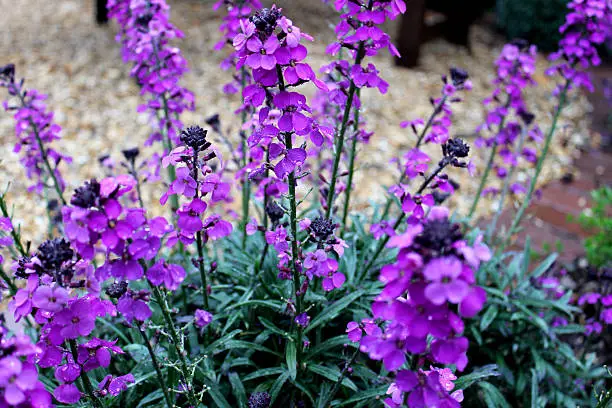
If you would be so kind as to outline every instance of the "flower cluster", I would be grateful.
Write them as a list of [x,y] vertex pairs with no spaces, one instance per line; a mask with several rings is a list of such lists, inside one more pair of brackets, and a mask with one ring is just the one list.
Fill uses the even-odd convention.
[[430,102],[433,107],[433,111],[431,116],[427,123],[422,119],[401,122],[399,127],[406,128],[410,127],[417,138],[417,142],[415,148],[419,148],[424,143],[430,143],[443,144],[450,138],[450,128],[452,124],[452,104],[463,101],[458,93],[461,91],[469,91],[473,88],[467,72],[459,68],[450,68],[450,75],[443,75],[442,78],[443,85],[441,95],[437,98],[431,98]]
[[[327,47],[326,53],[333,56],[339,55],[343,49],[351,60],[340,58],[321,68],[321,72],[326,73],[326,81],[329,91],[321,92],[317,95],[316,116],[320,118],[319,147],[326,141],[325,148],[331,145],[335,146],[336,156],[333,162],[322,161],[323,168],[319,169],[322,178],[325,170],[329,170],[331,179],[329,182],[323,177],[324,185],[320,188],[322,203],[329,216],[331,214],[335,196],[348,188],[344,202],[350,202],[350,192],[358,143],[368,143],[371,134],[365,130],[358,112],[361,106],[360,93],[363,88],[374,88],[385,95],[389,85],[380,75],[379,71],[372,62],[365,61],[366,57],[376,56],[382,48],[387,48],[394,56],[400,56],[389,35],[380,28],[389,19],[394,19],[407,9],[403,0],[385,1],[342,1],[334,1],[335,10],[342,11],[340,22],[335,26],[336,41]],[[348,181],[338,180],[338,169],[341,155],[346,159],[349,176]],[[344,140],[346,135],[350,136],[351,148],[344,150]],[[334,127],[337,131],[336,140],[332,137]],[[342,218],[346,219],[347,204]],[[322,155],[315,150],[315,154]]]
[[[432,207],[427,218],[408,225],[407,231],[392,237],[387,246],[400,249],[396,261],[381,268],[380,277],[385,287],[372,305],[373,317],[377,320],[366,319],[360,323],[352,322],[347,327],[349,339],[355,342],[359,341],[361,350],[368,353],[372,359],[382,360],[387,371],[397,372],[393,398],[387,401],[389,406],[401,406],[407,394],[411,406],[433,406],[444,401],[450,403],[453,398],[440,391],[438,376],[414,371],[415,366],[422,366],[425,361],[447,365],[453,364],[462,371],[467,363],[468,339],[462,335],[464,328],[462,317],[474,317],[483,306],[486,299],[485,290],[475,285],[474,274],[481,261],[486,261],[492,257],[487,247],[478,240],[471,245],[464,239],[460,226],[450,221],[447,208],[441,207]],[[411,369],[404,369],[407,354],[411,356]]]
[[141,94],[149,96],[149,101],[138,108],[140,112],[148,112],[155,121],[158,129],[148,138],[146,145],[160,140],[168,150],[179,141],[179,135],[183,125],[178,116],[183,112],[195,110],[193,93],[180,85],[180,80],[188,69],[186,61],[179,48],[170,45],[170,41],[184,37],[183,33],[169,22],[169,7],[165,0],[109,0],[107,6],[110,18],[114,18],[122,28],[116,39],[122,43],[122,52],[124,61],[134,63],[130,74],[137,79],[142,88]]
[[[612,37],[612,6],[608,0],[571,0],[568,5],[570,11],[566,17],[565,24],[559,27],[563,37],[559,44],[559,50],[550,56],[550,60],[563,60],[547,70],[548,75],[557,74],[566,80],[567,88],[584,88],[593,92],[593,87],[588,74],[583,71],[592,66],[597,66],[602,62],[596,47]],[[561,91],[562,85],[557,91]]]
[[[212,6],[215,11],[222,7],[226,7],[227,13],[223,18],[223,22],[218,29],[223,33],[223,38],[215,45],[214,49],[218,51],[228,44],[232,45],[233,50],[233,39],[241,32],[241,21],[248,20],[249,16],[257,9],[262,8],[260,0],[220,0]],[[223,89],[226,94],[235,94],[247,84],[251,82],[251,78],[246,70],[241,70],[239,76],[235,76],[232,82],[225,85]],[[234,49],[221,63],[221,68],[225,70],[235,67],[238,56]]]
[[[196,235],[200,234],[204,244],[209,239],[216,240],[229,235],[232,230],[232,225],[215,213],[202,221],[202,215],[208,207],[227,199],[231,188],[230,184],[222,180],[221,176],[213,171],[213,169],[207,164],[218,155],[215,151],[209,151],[211,144],[207,139],[207,131],[198,126],[193,126],[183,130],[180,136],[181,144],[162,160],[163,167],[174,166],[177,177],[169,186],[168,190],[162,197],[160,201],[164,205],[170,196],[175,195],[189,199],[177,211],[177,231],[172,232],[169,236],[168,242],[170,246],[179,241],[187,245],[195,241]],[[208,198],[208,203],[203,199]]]
[[44,385],[38,378],[38,373],[33,360],[40,351],[30,340],[27,336],[10,336],[8,330],[0,324],[0,407],[30,407],[43,408],[52,407],[51,395],[46,391]]
[[28,91],[24,87],[24,80],[15,81],[15,67],[12,63],[0,68],[0,86],[7,88],[9,95],[18,99],[18,104],[14,107],[8,99],[2,103],[5,110],[14,112],[15,126],[15,132],[18,139],[13,151],[21,154],[21,162],[25,168],[27,177],[36,183],[28,189],[41,194],[51,178],[53,186],[60,199],[65,188],[65,184],[58,167],[61,161],[69,163],[72,161],[71,157],[61,153],[52,147],[52,143],[60,139],[61,126],[53,122],[54,116],[53,112],[49,112],[45,103],[47,96],[34,89]]
[[[492,154],[497,154],[502,162],[494,164],[493,168],[497,177],[503,180],[509,177],[521,158],[530,163],[535,163],[537,159],[536,149],[525,145],[529,140],[538,143],[542,140],[542,134],[540,128],[533,123],[535,118],[526,105],[524,98],[524,93],[527,87],[536,86],[533,76],[535,72],[537,51],[535,46],[530,46],[522,41],[515,41],[504,46],[499,57],[496,62],[497,70],[497,75],[493,82],[494,89],[490,97],[482,101],[488,109],[485,122],[476,130],[480,137],[476,140],[476,146],[494,149]],[[523,192],[526,188],[518,183],[514,183],[510,188],[513,193]],[[483,193],[492,195],[500,190],[490,186]],[[490,137],[483,136],[484,130],[492,133]]]
[[[109,300],[102,300],[99,296],[100,281],[96,275],[94,268],[89,262],[78,257],[68,241],[57,238],[43,242],[33,256],[19,259],[14,265],[14,277],[26,280],[26,285],[18,291],[8,306],[18,320],[30,314],[40,326],[36,355],[36,364],[42,368],[55,367],[55,377],[61,383],[54,391],[54,397],[60,402],[74,404],[81,399],[82,393],[75,383],[80,378],[86,383],[90,383],[86,373],[99,367],[109,367],[112,353],[123,354],[122,350],[115,345],[115,341],[106,341],[95,337],[89,338],[96,326],[96,319],[116,314],[115,306]],[[82,344],[77,341],[82,338],[87,339]]]

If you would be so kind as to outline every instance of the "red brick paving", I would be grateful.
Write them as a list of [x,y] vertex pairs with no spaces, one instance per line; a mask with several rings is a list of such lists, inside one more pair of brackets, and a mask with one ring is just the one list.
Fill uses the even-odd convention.
[[[589,234],[577,224],[568,220],[568,215],[578,215],[591,205],[590,194],[592,190],[607,185],[612,187],[612,149],[608,146],[600,150],[594,149],[584,152],[574,163],[575,169],[572,173],[571,180],[559,180],[550,183],[543,188],[541,198],[533,202],[527,212],[527,216],[522,225],[523,229],[517,236],[516,247],[524,245],[527,236],[530,236],[533,250],[541,250],[548,244],[552,250],[556,250],[556,241],[560,242],[563,248],[559,253],[561,261],[571,262],[584,254],[583,239]],[[591,101],[595,107],[593,115],[593,129],[603,134],[603,145],[607,144],[610,139],[609,130],[606,126],[606,121],[610,111],[608,103],[603,99],[603,95],[599,91],[591,96]],[[606,66],[593,72],[594,80],[596,88],[601,88],[600,82],[603,77],[612,78],[612,66]],[[508,225],[515,211],[506,209],[500,218],[500,225]]]

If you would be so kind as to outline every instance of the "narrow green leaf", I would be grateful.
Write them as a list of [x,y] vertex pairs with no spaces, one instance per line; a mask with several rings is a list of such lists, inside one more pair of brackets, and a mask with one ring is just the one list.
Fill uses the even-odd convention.
[[[360,392],[350,398],[339,403],[334,404],[333,401],[331,405],[334,407],[342,407],[354,404],[354,403],[366,400],[374,400],[379,398],[385,395],[388,388],[388,384],[380,387]],[[371,405],[374,406],[379,406],[377,405]]]
[[258,317],[259,321],[263,324],[262,325],[272,332],[277,334],[286,338],[289,337],[289,333],[279,328],[267,319],[266,319],[262,317]]
[[477,384],[482,389],[487,408],[493,408],[497,407],[502,408],[512,408],[498,388],[491,384],[487,382],[481,382]]
[[284,368],[280,367],[274,367],[270,368],[260,369],[249,374],[243,378],[243,381],[247,381],[265,376],[276,375],[280,374],[286,371]]
[[482,331],[486,330],[493,321],[498,314],[499,310],[497,305],[491,305],[487,310],[482,317],[480,323],[480,330]]
[[271,403],[270,406],[274,406],[274,403],[279,394],[282,389],[282,388],[285,383],[289,378],[291,374],[287,371],[284,371],[276,380],[272,386],[270,390]]
[[218,385],[213,383],[208,383],[208,393],[215,403],[217,408],[236,408],[231,406],[220,391]]
[[547,271],[549,270],[549,269],[553,264],[556,260],[558,256],[556,253],[553,253],[548,256],[545,260],[540,263],[536,269],[532,272],[531,277],[533,278],[537,278],[539,277]]
[[286,346],[286,360],[290,375],[291,379],[295,381],[297,374],[297,350],[295,342],[291,340],[288,340]]
[[238,374],[233,372],[228,375],[232,389],[233,393],[237,400],[240,408],[246,407],[247,401],[246,391],[242,382]]
[[215,341],[205,348],[204,353],[205,354],[213,352],[217,347],[221,346],[226,342],[230,340],[241,332],[241,330],[237,329],[236,329],[224,336]]
[[538,402],[539,389],[538,384],[538,376],[536,370],[532,368],[531,371],[532,375],[531,382],[531,408],[538,408],[539,405]]
[[496,364],[492,364],[480,367],[468,374],[460,376],[455,382],[456,389],[460,389],[464,390],[476,383],[482,379],[489,377],[496,376],[500,375]]
[[[308,364],[307,367],[308,370],[325,378],[335,383],[340,379],[341,373],[337,368],[332,368],[321,365],[312,364]],[[341,384],[346,387],[356,392],[358,389],[354,383],[348,378],[344,378]]]
[[357,290],[359,291],[354,292],[335,302],[329,306],[324,308],[313,320],[304,331],[306,333],[319,326],[329,321],[334,319],[339,313],[345,309],[352,303],[364,294],[362,290]]

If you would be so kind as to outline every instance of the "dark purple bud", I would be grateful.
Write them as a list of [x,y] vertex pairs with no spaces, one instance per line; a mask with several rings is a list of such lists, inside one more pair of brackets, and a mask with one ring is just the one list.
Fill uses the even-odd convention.
[[4,84],[5,85],[14,83],[15,69],[15,65],[11,63],[4,66],[0,67],[0,82]]
[[248,403],[249,408],[269,408],[271,403],[271,399],[270,395],[266,392],[255,392],[250,395]]
[[198,152],[202,151],[206,145],[211,146],[206,139],[207,135],[207,131],[200,127],[201,126],[191,126],[185,129],[181,132],[180,139],[183,143]]
[[422,248],[435,252],[434,256],[439,256],[452,251],[452,245],[463,238],[459,224],[454,224],[445,218],[443,219],[433,219],[429,220],[423,224],[423,231],[415,238],[414,242]]
[[283,217],[285,213],[283,209],[274,201],[273,200],[269,202],[268,203],[265,209],[266,213],[272,222],[273,224],[277,224]]
[[336,226],[330,219],[321,217],[316,217],[311,223],[309,227],[310,232],[316,237],[318,241],[322,242],[327,241],[329,237],[333,235]]
[[518,114],[525,124],[526,125],[528,126],[532,124],[535,118],[535,115],[530,112],[525,111],[521,109],[518,113]]
[[100,185],[94,178],[90,182],[85,182],[82,186],[77,188],[71,200],[71,204],[78,207],[85,208],[89,208],[95,205],[97,201],[100,196]]
[[459,68],[450,68],[451,79],[454,86],[460,86],[464,84],[469,78],[469,77],[468,73],[464,70]]
[[136,22],[139,26],[143,27],[147,27],[149,23],[153,18],[154,17],[153,13],[149,12],[147,12],[137,17]]
[[205,121],[215,132],[219,133],[221,127],[220,118],[218,114],[214,114],[206,119]]
[[39,247],[36,256],[40,261],[42,267],[46,270],[56,270],[65,262],[70,260],[73,258],[74,252],[70,246],[70,243],[63,238],[55,238],[55,239],[44,241]]
[[130,162],[133,162],[139,154],[139,148],[135,147],[134,148],[123,150],[122,149],[122,153],[126,159],[127,160]]
[[455,158],[466,158],[469,154],[470,148],[462,139],[458,138],[453,138],[455,139],[450,139],[442,146],[443,152],[445,156],[449,156]]
[[266,34],[267,35],[271,35],[277,25],[278,20],[281,16],[280,10],[274,7],[272,8],[264,8],[262,9],[248,19],[255,25],[255,26],[258,31]]
[[105,289],[105,292],[110,298],[117,299],[121,298],[127,291],[128,289],[128,285],[127,281],[119,281],[121,282],[116,282],[112,284]]

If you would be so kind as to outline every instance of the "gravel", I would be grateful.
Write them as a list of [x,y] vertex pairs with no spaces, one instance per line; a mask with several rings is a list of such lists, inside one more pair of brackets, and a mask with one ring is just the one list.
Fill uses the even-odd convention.
[[[93,21],[93,1],[73,0],[50,1],[32,0],[0,0],[0,9],[5,10],[0,17],[0,64],[16,63],[18,77],[25,77],[28,86],[49,94],[48,104],[56,112],[56,120],[64,129],[59,148],[74,157],[73,165],[64,165],[63,172],[69,184],[68,193],[86,178],[103,176],[96,159],[103,154],[111,154],[118,162],[121,157],[120,150],[142,144],[150,131],[146,118],[136,113],[136,106],[142,102],[137,85],[129,76],[129,67],[122,64],[119,47],[115,42],[116,25],[96,26]],[[372,90],[364,91],[364,115],[375,133],[370,145],[361,148],[356,183],[355,210],[364,210],[370,207],[369,200],[380,201],[384,199],[384,186],[397,179],[396,171],[389,161],[411,147],[415,141],[413,135],[399,127],[400,121],[426,117],[430,114],[429,97],[439,94],[441,76],[453,65],[467,69],[473,79],[474,88],[463,103],[456,105],[454,134],[471,138],[476,127],[485,118],[481,102],[491,91],[490,81],[493,77],[493,63],[503,44],[502,40],[486,27],[477,25],[472,31],[472,53],[439,39],[423,46],[420,67],[412,70],[396,68],[387,54],[377,58],[375,63],[391,86],[387,95],[383,96]],[[171,0],[173,22],[185,32],[187,40],[175,44],[183,49],[192,69],[183,82],[197,95],[197,111],[183,115],[184,122],[201,124],[208,115],[219,113],[223,124],[235,124],[232,111],[238,106],[236,97],[227,97],[220,91],[230,74],[217,68],[223,55],[212,51],[213,44],[220,38],[217,29],[221,15],[210,10],[211,1],[191,0]],[[16,221],[24,223],[24,236],[36,242],[43,238],[47,220],[44,206],[38,198],[25,192],[28,183],[12,149],[14,137],[14,123],[8,113],[0,112],[0,145],[4,153],[0,163],[0,188],[10,181],[9,201],[16,209]],[[584,96],[578,96],[566,111],[543,175],[543,181],[560,177],[579,153],[579,147],[590,139],[590,106]],[[286,0],[279,2],[289,17],[317,39],[311,47],[311,62],[316,68],[326,63],[325,44],[334,39],[330,27],[336,19],[333,11],[314,0],[299,2]],[[539,57],[537,78],[541,86],[530,91],[529,102],[543,129],[547,129],[551,120],[552,102],[550,95],[554,84],[542,75],[547,63],[544,55]],[[453,171],[451,175],[462,185],[452,204],[459,212],[465,214],[475,192],[478,178],[469,178],[466,172]],[[495,203],[484,200],[479,215],[485,215],[495,211]],[[482,168],[486,153],[474,150],[472,159]],[[153,202],[156,192],[149,191],[149,201]],[[395,34],[395,24],[389,24],[388,31]]]

